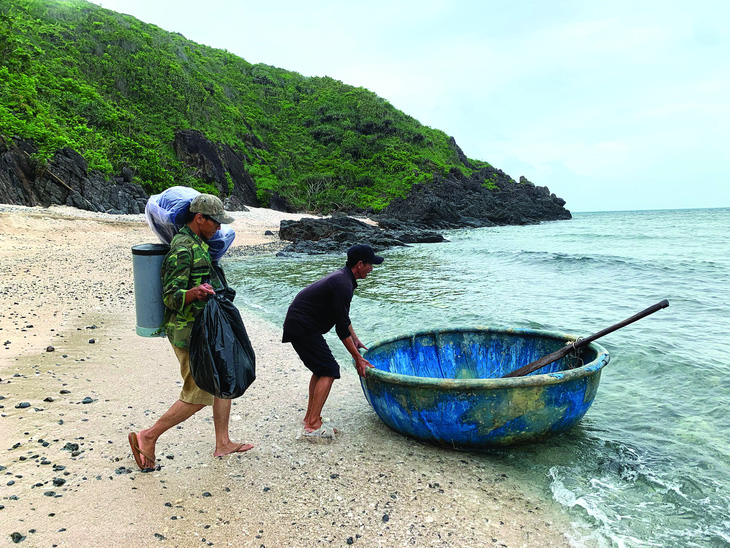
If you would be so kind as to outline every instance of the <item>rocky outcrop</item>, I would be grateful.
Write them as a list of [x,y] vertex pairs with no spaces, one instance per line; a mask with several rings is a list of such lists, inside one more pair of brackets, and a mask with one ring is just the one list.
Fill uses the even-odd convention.
[[174,149],[178,159],[192,170],[192,175],[205,183],[215,185],[228,210],[243,210],[246,205],[253,206],[259,205],[256,193],[256,185],[250,174],[246,171],[244,162],[248,159],[245,154],[224,143],[216,144],[205,137],[200,131],[192,130],[182,130],[175,133]]
[[[52,160],[45,165],[41,165],[31,156],[38,151],[32,142],[20,139],[7,140],[0,137],[0,203],[34,206],[67,205],[87,210],[111,213],[143,213],[148,197],[142,187],[133,183],[134,173],[130,167],[123,167],[120,174],[110,180],[100,173],[88,170],[88,163],[77,151],[67,147],[57,151]],[[205,138],[201,132],[190,130],[176,132],[174,146],[178,159],[191,169],[194,177],[217,188],[228,210],[245,210],[247,205],[258,206],[255,183],[245,168],[246,155],[225,144],[216,144]],[[251,146],[259,144],[253,140]]]
[[387,230],[363,222],[353,218],[342,215],[324,219],[316,219],[306,218],[299,221],[281,220],[279,234],[280,239],[293,242],[278,254],[285,255],[295,253],[318,254],[344,252],[351,246],[360,243],[369,245],[377,251],[398,246],[405,246],[411,243],[429,243],[446,241],[440,234],[395,222],[391,223]]
[[53,158],[45,165],[38,164],[31,155],[38,151],[31,142],[18,139],[8,141],[0,137],[0,203],[34,206],[67,205],[86,210],[119,214],[143,212],[148,196],[140,186],[131,182],[133,174],[129,169],[124,169],[120,175],[110,180],[105,179],[102,174],[94,171],[88,171],[88,164],[84,158],[74,150],[67,147],[57,151]]
[[488,167],[481,169],[468,178],[453,170],[447,178],[436,177],[432,183],[414,185],[406,197],[395,200],[380,213],[379,219],[393,219],[425,227],[440,229],[516,224],[521,225],[546,221],[571,219],[571,214],[565,207],[565,201],[551,193],[547,187],[536,186],[522,176],[518,184],[500,170]]

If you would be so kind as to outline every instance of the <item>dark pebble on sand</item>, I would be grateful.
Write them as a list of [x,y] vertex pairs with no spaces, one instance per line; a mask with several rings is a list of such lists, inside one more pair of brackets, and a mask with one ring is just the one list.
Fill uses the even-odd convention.
[[163,505],[167,507],[172,507],[172,503],[168,502],[167,502]]
[[47,397],[42,401],[47,402],[52,402],[54,401],[52,397]]
[[173,460],[175,458],[174,455],[166,455],[166,458],[170,460]]
[[61,478],[54,478],[53,481],[53,485],[57,487],[59,487],[65,484],[66,482],[66,480]]
[[68,394],[72,393],[68,390],[64,389],[59,391],[60,394]]
[[15,408],[22,409],[30,407],[31,404],[28,402],[21,402],[15,406]]
[[382,520],[384,523],[389,521],[389,519],[390,519],[388,514],[384,514],[382,518]]
[[12,540],[14,543],[18,543],[24,540],[27,538],[20,533],[18,532],[13,532],[10,536]]
[[156,533],[155,532],[154,537],[160,540],[165,540],[165,538],[162,534]]
[[346,539],[346,543],[349,545],[351,545],[355,542],[354,541],[353,537],[349,537]]
[[330,475],[330,478],[333,479],[337,479],[339,476],[339,474],[334,473]]
[[44,492],[44,495],[49,497],[53,497],[55,496],[55,492],[53,491],[48,491]]
[[202,496],[205,497],[211,497],[212,495],[211,493],[206,491],[207,492],[203,492]]
[[94,401],[90,396],[89,398],[88,396],[84,398],[81,403],[84,404],[89,404],[94,402]]
[[76,443],[71,442],[67,442],[63,448],[63,450],[74,451],[78,450],[80,446]]
[[94,338],[90,338],[92,339],[89,339],[88,343],[90,344],[94,344],[98,341]]
[[54,352],[56,348],[51,345],[49,345],[46,349],[47,352]]

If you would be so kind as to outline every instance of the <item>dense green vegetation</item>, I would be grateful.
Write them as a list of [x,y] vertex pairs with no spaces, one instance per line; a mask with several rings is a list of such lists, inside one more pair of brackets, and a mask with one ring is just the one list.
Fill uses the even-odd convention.
[[4,0],[0,6],[0,134],[30,139],[39,147],[39,161],[46,161],[58,149],[67,145],[81,152],[91,167],[112,176],[126,166],[134,167],[137,181],[150,193],[178,184],[201,187],[175,155],[172,145],[176,129],[197,129],[213,142],[226,143],[246,156],[246,168],[256,181],[260,202],[265,206],[271,191],[278,192],[297,208],[316,211],[357,206],[379,210],[396,196],[403,196],[412,184],[455,169],[470,174],[443,132],[424,126],[368,90],[347,85],[327,77],[304,77],[297,73],[265,65],[254,65],[228,52],[197,44],[181,36],[81,0]]

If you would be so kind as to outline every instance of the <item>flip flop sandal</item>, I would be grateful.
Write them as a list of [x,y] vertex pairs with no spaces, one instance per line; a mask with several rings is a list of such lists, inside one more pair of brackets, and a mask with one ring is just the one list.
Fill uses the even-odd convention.
[[322,427],[312,432],[303,431],[302,438],[313,440],[330,440],[334,439],[334,434],[329,428]]
[[154,455],[150,456],[140,450],[139,446],[136,432],[130,432],[128,435],[128,439],[132,452],[134,459],[140,470],[145,471],[154,470],[154,465],[153,467],[145,468],[143,465],[142,456],[146,457],[149,460],[154,463],[157,461]]

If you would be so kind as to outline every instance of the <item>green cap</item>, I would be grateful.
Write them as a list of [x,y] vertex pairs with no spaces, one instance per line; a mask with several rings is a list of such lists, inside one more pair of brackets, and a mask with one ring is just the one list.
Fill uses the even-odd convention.
[[209,194],[200,194],[193,199],[190,205],[189,211],[193,213],[200,213],[208,216],[217,222],[223,224],[230,224],[235,220],[229,213],[225,211],[222,201],[217,197]]

